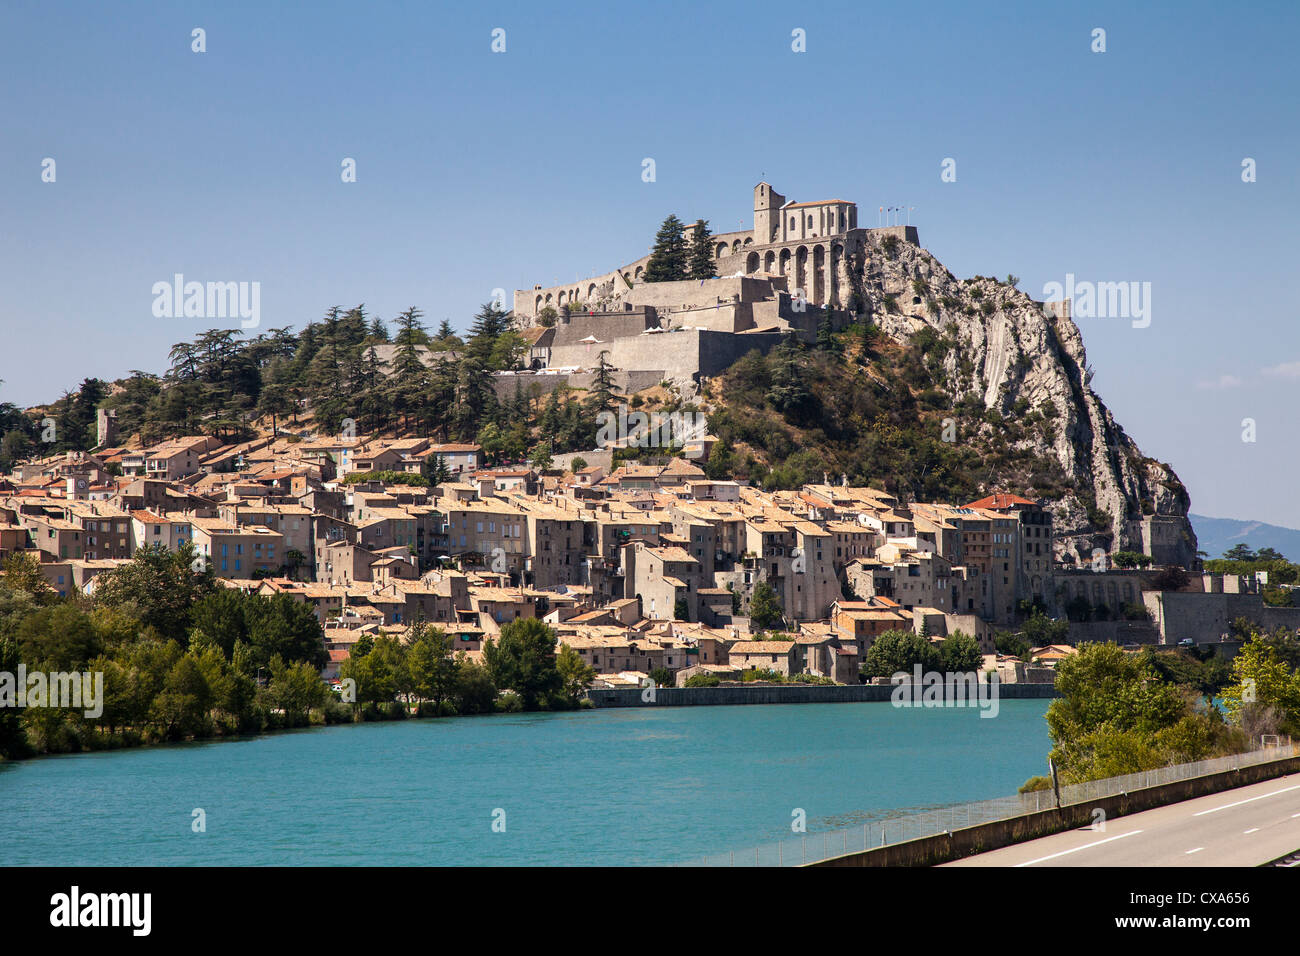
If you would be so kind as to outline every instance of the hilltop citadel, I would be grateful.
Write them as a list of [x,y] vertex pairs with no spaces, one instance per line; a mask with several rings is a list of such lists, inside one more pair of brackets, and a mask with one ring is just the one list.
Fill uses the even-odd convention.
[[[602,350],[633,389],[665,379],[685,384],[719,373],[753,348],[766,352],[789,333],[811,342],[825,317],[838,329],[849,321],[852,309],[862,305],[860,271],[875,241],[888,237],[918,245],[917,229],[910,226],[859,228],[857,204],[839,199],[811,202],[790,202],[764,181],[754,187],[754,229],[712,236],[717,279],[644,282],[648,254],[611,272],[563,285],[515,291],[513,314],[530,341],[532,371],[564,376],[593,365]],[[560,315],[554,328],[540,328],[537,317],[549,307]]]

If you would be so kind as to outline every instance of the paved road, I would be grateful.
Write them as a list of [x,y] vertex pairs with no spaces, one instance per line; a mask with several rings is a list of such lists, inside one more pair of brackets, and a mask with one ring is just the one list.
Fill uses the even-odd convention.
[[1300,849],[1300,774],[1295,774],[1110,820],[1103,831],[1090,828],[1069,831],[954,861],[946,866],[1132,866],[1136,867],[1259,866]]

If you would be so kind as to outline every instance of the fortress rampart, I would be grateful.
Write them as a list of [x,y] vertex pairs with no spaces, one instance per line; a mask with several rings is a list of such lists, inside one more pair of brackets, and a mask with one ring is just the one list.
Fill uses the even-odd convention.
[[[514,292],[514,321],[526,330],[548,306],[557,311],[556,324],[533,339],[533,362],[569,375],[568,383],[582,388],[581,379],[602,356],[621,373],[634,376],[644,373],[685,383],[720,373],[753,348],[766,352],[792,331],[807,342],[814,338],[819,324],[829,318],[834,329],[848,322],[855,279],[876,239],[886,235],[919,245],[916,227],[858,228],[856,204],[841,200],[797,203],[789,201],[763,182],[754,190],[754,229],[711,236],[718,278],[646,283],[643,278],[649,254],[609,273],[561,285]],[[550,384],[557,379],[537,376],[535,385]]]
[[[784,278],[787,291],[801,290],[806,301],[815,305],[848,306],[849,269],[863,262],[868,234],[889,235],[919,245],[917,230],[914,226],[890,226],[868,229],[857,227],[857,205],[842,199],[801,203],[788,202],[764,182],[755,187],[754,230],[721,233],[711,238],[719,278],[777,276]],[[655,286],[678,283],[644,283],[643,277],[649,254],[609,273],[559,285],[514,292],[514,316],[526,325],[548,306],[560,310],[572,303],[603,311],[620,308],[626,303],[658,306],[662,293],[648,291]],[[695,301],[678,303],[678,308],[713,304]]]

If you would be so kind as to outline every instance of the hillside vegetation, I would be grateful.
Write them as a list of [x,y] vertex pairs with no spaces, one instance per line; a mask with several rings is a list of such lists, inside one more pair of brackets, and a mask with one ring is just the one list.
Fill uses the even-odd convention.
[[1058,464],[1033,452],[1036,441],[1051,441],[1057,410],[1049,402],[1039,409],[1017,407],[1014,417],[984,410],[973,401],[957,402],[943,386],[942,361],[954,343],[925,328],[903,344],[883,339],[865,317],[841,333],[823,333],[816,347],[803,347],[791,339],[765,357],[754,351],[707,388],[710,429],[719,438],[706,469],[712,476],[735,475],[775,489],[846,476],[852,485],[873,485],[905,499],[964,503],[992,488],[1055,501],[1073,487]]

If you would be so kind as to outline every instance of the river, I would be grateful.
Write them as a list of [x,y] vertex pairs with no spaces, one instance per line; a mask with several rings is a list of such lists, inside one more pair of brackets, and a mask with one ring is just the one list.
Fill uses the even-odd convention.
[[1011,794],[1029,776],[1046,772],[1046,700],[1003,700],[997,718],[981,718],[975,708],[904,709],[878,703],[636,708],[330,726],[245,739],[51,757],[0,765],[0,865],[634,865],[674,863],[790,837],[793,810],[804,810],[809,834],[942,805]]

